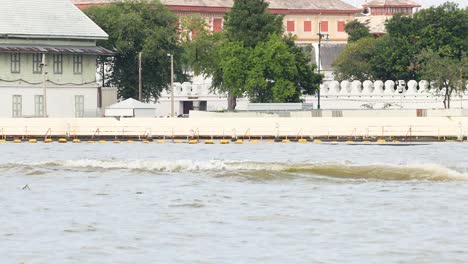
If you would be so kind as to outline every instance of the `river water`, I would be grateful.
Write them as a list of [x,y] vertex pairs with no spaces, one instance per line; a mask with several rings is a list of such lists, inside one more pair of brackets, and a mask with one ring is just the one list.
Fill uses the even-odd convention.
[[412,146],[297,144],[192,145],[182,144],[57,144],[22,144],[0,143],[0,263],[468,263],[468,143],[440,143]]

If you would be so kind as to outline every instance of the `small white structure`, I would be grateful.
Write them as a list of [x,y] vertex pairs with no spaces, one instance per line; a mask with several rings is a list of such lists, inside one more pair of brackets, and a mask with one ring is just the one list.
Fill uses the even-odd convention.
[[107,107],[105,111],[105,116],[108,117],[155,117],[156,112],[156,108],[154,104],[147,104],[131,98],[125,100]]

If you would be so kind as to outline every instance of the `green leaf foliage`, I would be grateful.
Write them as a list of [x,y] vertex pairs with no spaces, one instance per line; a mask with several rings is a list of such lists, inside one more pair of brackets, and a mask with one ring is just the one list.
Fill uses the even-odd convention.
[[242,41],[245,47],[255,47],[258,42],[265,41],[270,34],[283,34],[283,16],[275,15],[267,12],[268,3],[263,0],[235,0],[233,6],[230,10],[224,17],[225,22],[224,27],[227,38],[231,41]]
[[170,82],[170,59],[167,54],[174,54],[176,79],[185,80],[180,63],[182,53],[176,30],[177,20],[176,16],[157,0],[148,0],[140,1],[132,0],[88,8],[84,11],[89,17],[109,34],[109,40],[101,41],[97,44],[115,51],[115,56],[109,59],[112,67],[109,83],[118,87],[119,97],[126,98],[138,98],[138,52],[142,52],[142,90],[144,101],[158,98],[161,91],[167,87]]
[[440,55],[431,50],[424,50],[418,57],[418,62],[422,65],[421,72],[421,77],[432,81],[432,86],[438,87],[437,94],[443,96],[444,108],[450,108],[450,102],[452,95],[462,95],[466,89],[468,70],[468,57],[466,53],[462,53],[462,58],[460,61],[459,59]]
[[[336,68],[335,75],[340,79],[356,79],[407,80],[412,79],[419,80],[423,78],[431,79],[424,68],[431,65],[423,63],[419,59],[421,53],[426,50],[430,50],[442,58],[454,59],[461,61],[468,48],[468,8],[460,9],[457,4],[448,2],[437,7],[433,7],[421,10],[412,16],[407,16],[400,14],[394,16],[386,22],[386,35],[374,41],[368,38],[361,38],[355,42],[353,34],[350,30],[350,43],[343,51],[334,64]],[[351,22],[346,26],[361,29],[356,23]]]
[[375,50],[378,43],[382,41],[381,39],[375,39],[372,37],[368,37],[360,39],[348,44],[336,59],[333,64],[335,77],[338,80],[359,80],[374,79],[375,74],[371,60],[375,55]]
[[186,45],[187,60],[191,68],[197,73],[212,77],[212,88],[216,91],[227,94],[232,98],[248,96],[252,102],[300,102],[302,94],[311,94],[315,92],[323,76],[314,73],[315,65],[311,63],[311,50],[305,50],[296,46],[293,38],[283,36],[282,17],[273,15],[267,12],[268,5],[262,0],[235,0],[233,8],[225,16],[224,32],[211,34],[199,34],[196,38]]
[[345,31],[348,35],[348,43],[351,43],[363,38],[373,37],[372,36],[369,31],[368,25],[357,20],[353,20],[345,24]]

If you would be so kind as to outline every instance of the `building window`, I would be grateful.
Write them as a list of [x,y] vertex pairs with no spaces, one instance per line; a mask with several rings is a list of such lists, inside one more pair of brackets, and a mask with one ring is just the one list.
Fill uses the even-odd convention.
[[304,32],[311,32],[312,30],[312,26],[311,21],[304,21]]
[[11,65],[10,63],[11,69],[11,73],[20,73],[20,62],[21,56],[20,58],[20,53],[11,53],[10,55],[11,61]]
[[54,74],[62,74],[63,72],[63,54],[54,54],[53,57],[53,68]]
[[44,99],[43,95],[35,95],[34,99],[35,105],[35,116],[40,117],[40,116],[44,116],[44,103],[43,99]]
[[214,18],[213,21],[213,31],[216,32],[221,32],[222,30],[222,19],[220,18]]
[[42,60],[42,56],[44,56],[40,53],[34,53],[33,55],[32,53],[33,59],[33,74],[41,74],[42,72],[42,66],[41,68]]
[[22,115],[22,96],[20,95],[13,95],[12,100],[12,117],[21,117]]
[[338,21],[337,26],[337,31],[340,32],[345,32],[345,22],[343,21]]
[[75,117],[84,117],[84,96],[82,95],[75,95]]
[[290,32],[294,32],[295,30],[295,21],[287,21],[287,31]]
[[82,74],[83,72],[83,55],[73,55],[73,70],[74,74]]
[[320,24],[320,28],[321,32],[328,32],[328,21],[321,21]]

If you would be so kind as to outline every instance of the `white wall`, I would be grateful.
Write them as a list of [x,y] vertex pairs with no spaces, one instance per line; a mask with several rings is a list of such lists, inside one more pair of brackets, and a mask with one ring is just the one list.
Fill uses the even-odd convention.
[[334,118],[330,117],[316,118],[282,118],[274,117],[268,118],[262,117],[216,118],[211,117],[207,118],[122,118],[118,120],[114,118],[50,118],[46,119],[36,118],[0,118],[0,133],[11,136],[26,136],[33,135],[41,137],[50,129],[51,135],[56,136],[76,135],[91,136],[99,129],[100,135],[117,136],[142,136],[146,135],[155,136],[189,136],[195,133],[206,137],[215,136],[286,136],[294,138],[301,136],[309,137],[324,136],[373,136],[377,137],[386,136],[450,136],[455,137],[468,135],[468,117],[424,117],[352,117]]
[[[84,99],[85,117],[95,117],[97,110],[97,88],[94,86],[88,86],[84,87],[51,87],[47,88],[47,112],[49,117],[75,117],[75,95],[83,95]],[[8,87],[2,86],[0,89],[0,117],[12,117],[12,99],[13,95],[22,95],[22,115],[26,117],[35,116],[35,108],[34,95],[43,95],[43,88],[40,86],[31,86],[27,87],[21,86],[21,88],[13,87]]]

